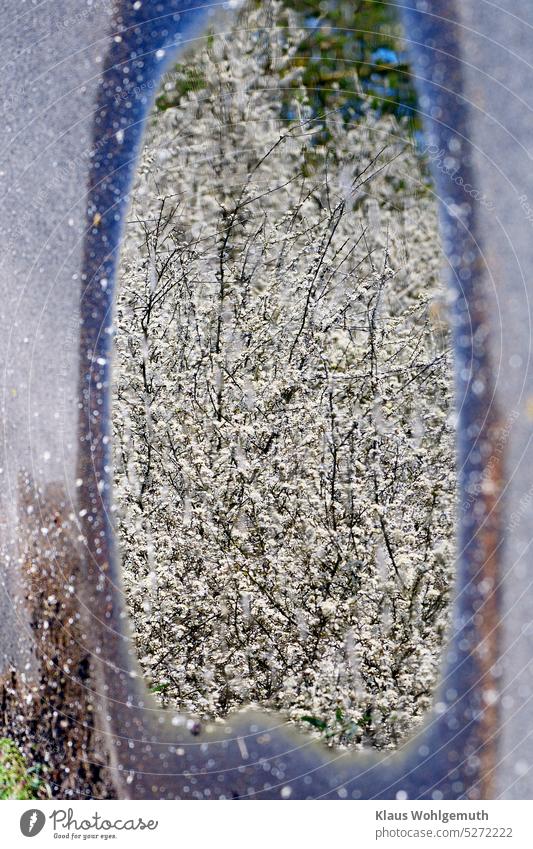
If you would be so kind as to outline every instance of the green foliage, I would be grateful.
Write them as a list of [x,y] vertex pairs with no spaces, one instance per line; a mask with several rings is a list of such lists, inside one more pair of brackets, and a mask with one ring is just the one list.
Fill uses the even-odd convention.
[[24,800],[39,798],[42,794],[43,782],[40,776],[40,765],[28,768],[23,756],[13,741],[7,738],[0,738],[0,799],[5,800],[9,799]]
[[153,686],[149,689],[152,694],[163,694],[167,691],[169,687],[169,683],[160,683],[162,684],[157,684]]
[[300,60],[305,67],[304,82],[318,115],[331,108],[340,108],[350,113],[357,113],[363,100],[370,100],[372,108],[381,113],[392,113],[399,117],[414,113],[416,98],[401,40],[401,28],[392,4],[369,0],[288,0],[286,5],[299,13],[304,26],[308,29],[308,35],[300,50]]
[[372,710],[369,706],[357,720],[347,717],[342,710],[339,706],[335,712],[335,718],[330,721],[307,715],[301,716],[301,721],[307,723],[320,732],[326,741],[341,743],[347,745],[361,743],[366,734],[371,734],[372,730]]
[[326,721],[319,719],[315,717],[305,715],[301,717],[302,721],[306,722],[312,726],[312,727],[316,728],[321,731],[325,731],[328,726]]

